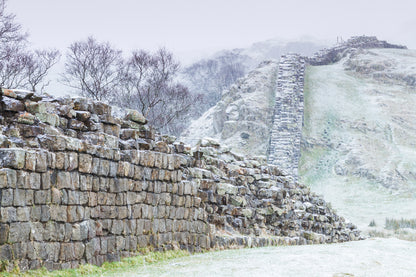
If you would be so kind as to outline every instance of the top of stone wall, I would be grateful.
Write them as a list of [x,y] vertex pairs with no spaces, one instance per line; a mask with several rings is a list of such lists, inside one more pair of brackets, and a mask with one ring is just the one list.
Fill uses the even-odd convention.
[[41,148],[56,151],[72,151],[87,152],[94,148],[127,150],[131,149],[144,150],[154,150],[169,153],[173,153],[178,145],[182,145],[179,149],[183,149],[183,143],[174,143],[175,138],[159,135],[148,125],[145,117],[137,110],[123,109],[111,106],[102,102],[86,98],[55,98],[46,94],[40,94],[23,90],[13,90],[1,88],[0,97],[0,148]]
[[326,48],[319,51],[312,56],[308,59],[308,63],[312,65],[325,65],[337,62],[350,50],[353,49],[386,48],[407,49],[406,46],[391,44],[387,42],[382,40],[378,40],[376,36],[354,36],[342,43],[330,48]]

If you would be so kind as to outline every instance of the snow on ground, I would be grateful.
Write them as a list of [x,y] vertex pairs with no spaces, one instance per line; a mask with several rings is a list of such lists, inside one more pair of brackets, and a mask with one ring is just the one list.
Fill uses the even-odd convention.
[[[323,195],[341,215],[343,215],[363,229],[367,229],[369,223],[374,219],[378,226],[383,226],[386,218],[416,218],[416,127],[415,123],[416,115],[416,88],[404,85],[402,77],[406,78],[416,73],[416,51],[406,50],[378,49],[363,52],[351,58],[346,58],[330,66],[308,67],[305,86],[305,122],[303,138],[307,143],[302,152],[300,171],[302,181],[310,185],[312,190]],[[344,70],[352,65],[355,65],[354,69]]]
[[120,276],[234,276],[288,276],[328,277],[339,276],[364,276],[368,277],[375,276],[416,276],[416,242],[407,242],[395,238],[387,239],[378,238],[340,244],[322,245],[289,246],[234,250],[230,250],[200,254],[168,261],[148,266],[125,273]]

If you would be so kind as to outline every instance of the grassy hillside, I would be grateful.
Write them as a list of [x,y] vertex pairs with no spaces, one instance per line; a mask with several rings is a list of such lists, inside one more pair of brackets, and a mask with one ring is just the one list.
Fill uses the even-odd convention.
[[379,226],[384,226],[386,218],[416,217],[416,146],[416,90],[412,82],[416,72],[416,51],[406,50],[376,49],[357,52],[333,65],[312,67],[307,68],[305,80],[305,107],[302,154],[300,164],[301,181],[309,184],[313,190],[324,195],[325,199],[331,202],[336,210],[365,230],[372,220]]

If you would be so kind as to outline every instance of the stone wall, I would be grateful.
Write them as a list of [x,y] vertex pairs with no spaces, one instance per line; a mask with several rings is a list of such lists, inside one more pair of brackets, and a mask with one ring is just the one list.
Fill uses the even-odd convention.
[[142,115],[134,110],[121,111],[102,103],[83,98],[59,99],[24,91],[2,90],[0,101],[0,257],[7,270],[17,265],[22,270],[44,267],[51,269],[72,268],[84,263],[101,264],[105,261],[115,261],[124,256],[135,255],[140,248],[159,250],[182,248],[190,251],[283,244],[306,244],[345,241],[359,239],[359,232],[356,227],[334,213],[324,200],[312,193],[304,186],[291,181],[276,166],[268,165],[263,160],[249,160],[220,147],[215,141],[203,140],[198,149],[192,150],[171,137],[155,134]]
[[288,54],[282,56],[279,65],[273,122],[273,126],[271,131],[268,162],[277,166],[285,171],[296,180],[298,176],[298,166],[300,155],[300,144],[303,120],[303,97],[305,58],[297,54]]
[[326,48],[316,53],[310,58],[307,59],[309,64],[316,66],[319,65],[325,65],[329,64],[334,63],[342,59],[349,51],[353,49],[380,48],[388,48],[407,49],[406,46],[391,44],[385,41],[380,41],[374,36],[355,36],[335,46],[330,48]]

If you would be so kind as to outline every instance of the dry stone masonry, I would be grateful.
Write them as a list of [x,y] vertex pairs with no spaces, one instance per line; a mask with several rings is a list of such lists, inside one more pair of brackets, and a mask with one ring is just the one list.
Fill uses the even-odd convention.
[[324,200],[284,175],[277,166],[266,164],[264,160],[248,160],[221,147],[214,141],[204,139],[194,151],[171,137],[156,134],[139,112],[132,110],[120,111],[103,103],[81,98],[55,98],[30,92],[1,89],[0,101],[0,257],[2,268],[9,270],[16,266],[23,270],[44,267],[50,270],[75,267],[84,263],[101,264],[105,261],[115,261],[125,256],[136,255],[141,248],[160,250],[180,248],[191,251],[284,244],[304,244],[338,242],[358,239],[360,235],[356,227],[334,213]]
[[303,102],[304,73],[305,69],[305,58],[297,54],[288,54],[282,56],[279,64],[273,121],[273,125],[270,137],[270,144],[269,149],[268,162],[277,166],[285,171],[296,180],[298,176],[298,167],[300,156],[300,146],[303,118],[303,111],[304,107]]
[[[316,66],[333,63],[338,61],[347,54],[352,53],[358,49],[375,48],[391,48],[406,49],[405,46],[396,45],[381,41],[373,36],[356,36],[331,48],[322,50],[313,55],[311,58],[303,57],[297,54],[287,54],[282,56],[279,65],[275,97],[275,104],[272,129],[270,135],[270,139],[268,151],[268,163],[276,165],[296,180],[298,179],[298,167],[300,155],[303,120],[304,103],[303,96],[305,64]],[[409,78],[404,81],[413,85],[414,80]]]
[[388,48],[407,49],[406,46],[391,44],[385,41],[380,41],[374,36],[354,36],[346,41],[339,44],[333,47],[323,49],[314,54],[311,58],[308,58],[308,63],[315,66],[321,65],[325,65],[329,64],[334,63],[342,59],[347,53],[353,49],[381,48]]

